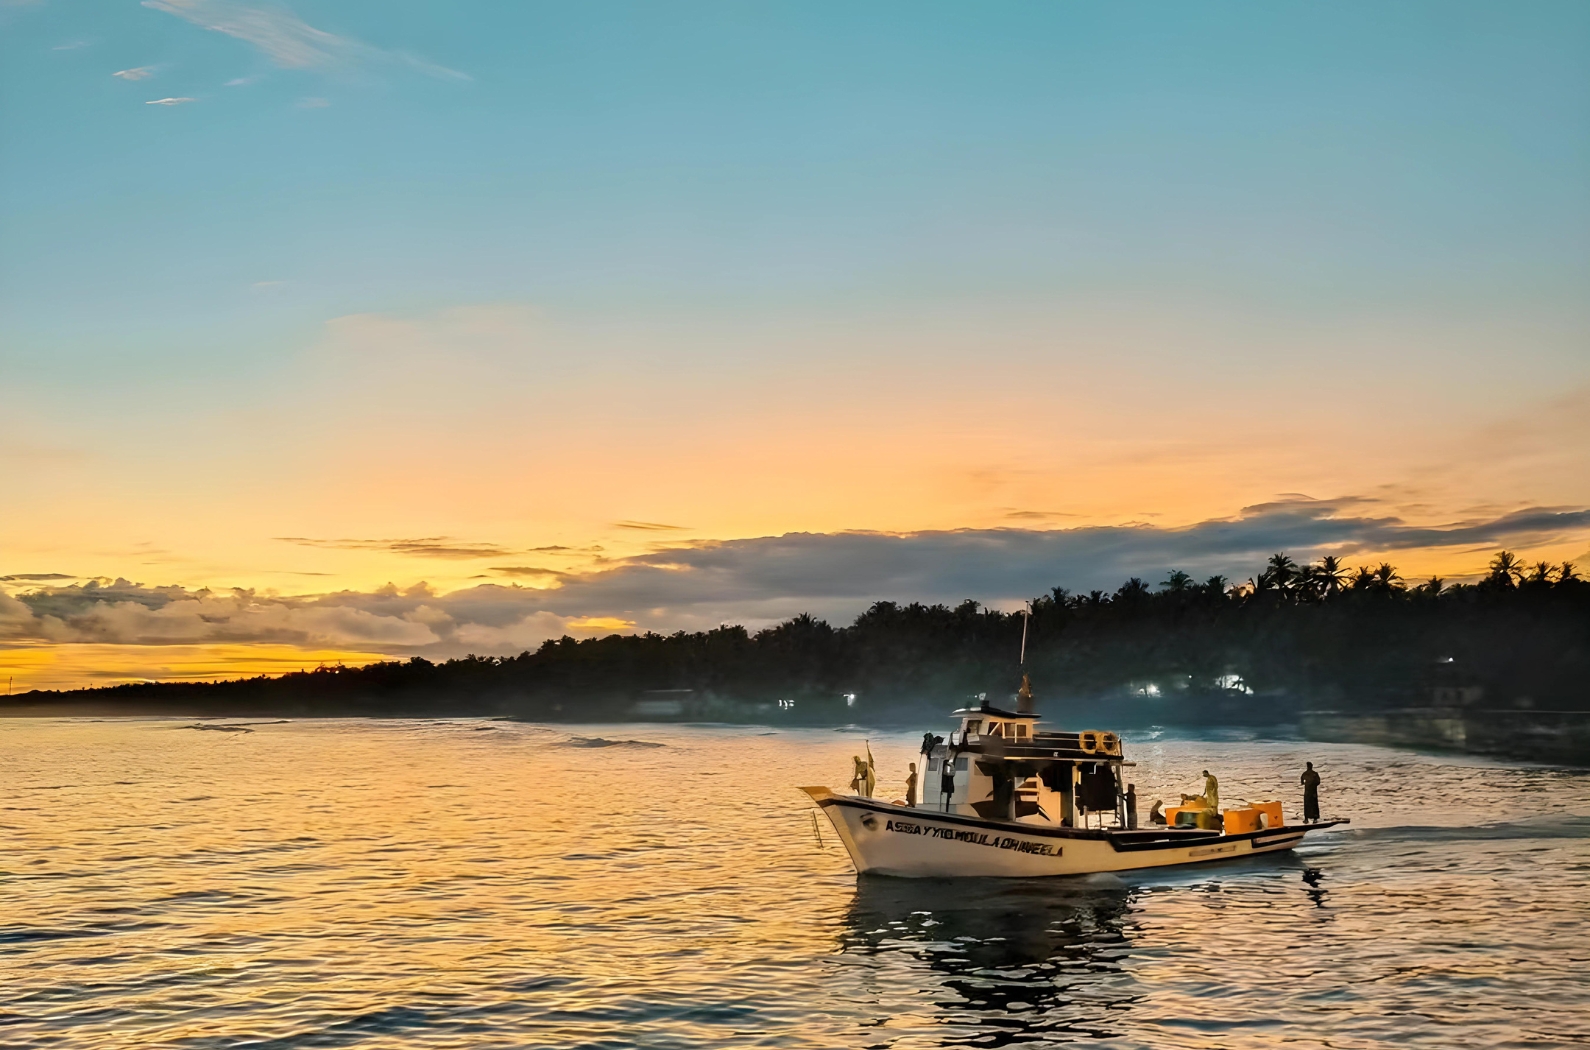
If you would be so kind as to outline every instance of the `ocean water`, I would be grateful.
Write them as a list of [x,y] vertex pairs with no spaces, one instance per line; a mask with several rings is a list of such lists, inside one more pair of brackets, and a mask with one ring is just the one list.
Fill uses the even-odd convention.
[[852,756],[869,740],[881,772],[879,795],[898,795],[920,734],[647,725],[575,727],[484,721],[293,721],[224,732],[171,721],[0,720],[0,1046],[113,1048],[850,1047],[1562,1047],[1590,1040],[1590,774],[1352,746],[1128,735],[1141,803],[1199,789],[1204,766],[1220,775],[1223,799],[1281,797],[1296,815],[1296,776],[1307,758],[1322,771],[1324,811],[1354,820],[1290,854],[1130,876],[1029,881],[857,879],[835,837],[795,785],[844,785]]

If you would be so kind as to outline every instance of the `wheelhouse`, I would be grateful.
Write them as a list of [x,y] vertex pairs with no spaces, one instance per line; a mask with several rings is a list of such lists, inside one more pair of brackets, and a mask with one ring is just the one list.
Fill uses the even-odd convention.
[[984,703],[978,707],[957,710],[960,726],[946,741],[935,737],[928,754],[922,808],[941,812],[1054,827],[1125,827],[1127,823],[1122,767],[1126,765],[1118,735],[1109,731],[1048,732],[1038,729],[1039,715],[1033,712],[1003,710]]

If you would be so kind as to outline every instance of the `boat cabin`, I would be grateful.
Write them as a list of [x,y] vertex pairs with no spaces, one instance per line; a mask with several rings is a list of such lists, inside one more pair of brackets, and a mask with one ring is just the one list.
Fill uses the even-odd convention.
[[1050,826],[1081,827],[1127,826],[1121,768],[1126,765],[1117,733],[1092,730],[1077,733],[1045,732],[1038,729],[1039,715],[1029,711],[1010,711],[984,704],[954,712],[961,724],[946,740],[934,739],[924,776],[921,807],[942,812]]

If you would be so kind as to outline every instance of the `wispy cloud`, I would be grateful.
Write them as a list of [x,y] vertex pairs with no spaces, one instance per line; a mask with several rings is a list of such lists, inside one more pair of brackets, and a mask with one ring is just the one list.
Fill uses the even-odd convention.
[[264,78],[260,75],[250,75],[236,78],[226,81],[224,86],[229,87],[236,87],[247,86],[257,82]]
[[0,576],[0,582],[41,582],[67,580],[78,578],[69,574],[53,573],[23,573]]
[[130,81],[140,81],[153,76],[157,68],[153,66],[144,66],[126,69],[114,72],[111,76]]
[[491,571],[500,575],[510,577],[526,577],[555,579],[564,577],[568,574],[561,571],[538,567],[524,566],[498,566],[492,567]]
[[145,7],[173,14],[201,27],[239,39],[256,47],[279,67],[301,69],[325,69],[348,68],[375,63],[395,64],[441,79],[469,80],[467,75],[403,52],[386,50],[310,26],[285,7],[250,4],[235,0],[142,0]]
[[1063,518],[1073,518],[1079,516],[1072,513],[1063,512],[1019,509],[1010,509],[1003,514],[1004,518],[1009,520],[1024,521],[1045,521]]
[[276,537],[277,541],[324,549],[379,551],[420,557],[448,559],[500,558],[520,553],[496,544],[461,541],[442,536],[407,539],[361,539],[355,538],[323,539],[304,537]]
[[74,50],[90,46],[90,42],[82,40],[76,40],[52,47],[52,50],[59,51],[65,51]]
[[624,529],[652,531],[686,531],[687,527],[668,524],[626,520],[614,523],[615,527]]
[[145,104],[149,105],[172,106],[180,105],[190,103],[197,101],[194,97],[167,97],[160,99],[147,101]]
[[307,109],[325,108],[331,105],[328,99],[321,97],[306,97],[299,100],[297,104],[298,108]]

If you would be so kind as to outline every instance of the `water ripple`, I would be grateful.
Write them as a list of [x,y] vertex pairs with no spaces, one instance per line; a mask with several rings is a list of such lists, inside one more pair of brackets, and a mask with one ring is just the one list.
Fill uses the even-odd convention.
[[[1326,773],[1326,809],[1352,813],[1355,824],[1291,854],[1136,875],[1033,881],[856,879],[832,835],[813,836],[809,804],[792,784],[847,780],[854,734],[646,726],[583,736],[523,723],[459,720],[257,723],[246,733],[172,733],[169,722],[9,721],[0,743],[10,788],[0,924],[0,1020],[7,1048],[628,1047],[927,1048],[1080,1045],[1115,1048],[1562,1046],[1590,1040],[1585,876],[1590,869],[1590,777],[1570,771],[1441,759],[1362,747],[1220,740],[1130,739],[1141,800],[1197,787],[1203,766],[1220,769],[1224,794],[1259,798],[1287,792],[1306,757]],[[918,734],[872,734],[886,793],[897,793]]]

